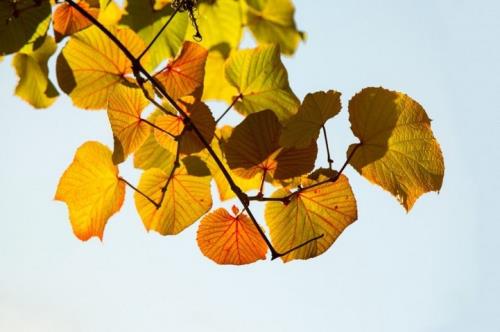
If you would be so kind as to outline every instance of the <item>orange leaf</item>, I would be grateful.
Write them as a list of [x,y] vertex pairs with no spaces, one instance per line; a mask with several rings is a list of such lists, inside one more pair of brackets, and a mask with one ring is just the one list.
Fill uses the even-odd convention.
[[172,98],[176,99],[190,94],[203,85],[203,83],[205,72],[205,66],[208,54],[208,51],[196,43],[187,41],[183,43],[183,48],[175,59],[168,63],[166,67],[155,76],[158,81],[163,85]]
[[114,163],[120,163],[124,161],[129,154],[135,152],[146,140],[152,128],[141,119],[141,114],[144,109],[150,102],[145,98],[141,89],[137,87],[120,84],[113,91],[109,97],[107,111],[115,140],[115,144],[119,144],[119,148],[114,150],[113,159]]
[[[60,41],[66,36],[73,34],[86,28],[91,25],[90,21],[82,15],[75,9],[66,3],[61,3],[63,4],[58,5],[54,12],[53,17],[53,24],[56,42]],[[84,10],[95,18],[97,18],[99,14],[99,9],[90,7],[88,3],[84,1],[81,1],[77,4]]]
[[221,208],[209,214],[203,218],[198,228],[197,239],[198,245],[204,255],[219,264],[237,265],[241,265],[253,263],[259,260],[264,260],[267,252],[267,246],[250,218],[244,214],[238,215],[238,210],[233,207],[233,212],[236,216],[230,215],[225,209]]
[[64,173],[60,180],[55,197],[56,200],[63,201],[68,205],[71,222],[74,234],[84,242],[94,236],[102,240],[104,229],[108,219],[122,207],[125,193],[125,185],[118,177],[118,169],[113,163],[111,157],[111,151],[105,146],[100,143],[90,141],[78,148],[73,161]]

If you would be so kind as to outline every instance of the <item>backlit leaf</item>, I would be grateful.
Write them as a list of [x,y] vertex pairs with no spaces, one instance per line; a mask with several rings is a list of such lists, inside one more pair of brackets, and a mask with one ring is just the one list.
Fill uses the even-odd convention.
[[[67,3],[62,3],[57,6],[53,15],[53,23],[55,38],[58,43],[61,40],[66,36],[76,33],[90,26],[92,23],[77,10]],[[98,18],[99,14],[99,9],[90,7],[90,5],[85,1],[81,1],[77,4],[88,13],[95,18]]]
[[[228,0],[219,0],[215,1],[206,1],[198,3],[197,14],[197,23],[203,39],[198,43],[210,51],[214,50],[218,50],[227,55],[231,49],[237,49],[240,43],[242,32],[242,11],[240,1]],[[190,24],[187,31],[187,39],[193,40],[193,36],[196,32]]]
[[[109,94],[119,83],[125,81],[124,76],[132,73],[131,63],[119,48],[103,33],[97,27],[93,26],[73,35],[62,51],[57,60],[57,76],[59,85],[63,91],[70,95],[75,106],[86,109],[101,109],[106,108]],[[131,29],[112,27],[107,27],[128,49],[133,55],[137,56],[141,53],[145,46],[143,42]]]
[[[226,159],[221,149],[221,145],[232,134],[232,128],[226,126],[216,132],[217,137],[221,138],[221,142],[216,138],[213,139],[211,145],[214,151],[221,161],[225,168],[229,173],[234,181],[244,193],[254,189],[259,189],[263,175],[258,174],[248,179],[243,178],[234,173],[229,167],[226,161]],[[209,168],[215,181],[219,194],[220,200],[223,201],[234,198],[236,197],[222,171],[211,156],[208,156],[206,160]]]
[[[122,19],[120,23],[130,27],[144,40],[146,44],[149,44],[172,15],[174,11],[169,5],[158,11],[154,9],[154,1],[144,0],[127,0],[125,6],[127,14]],[[182,13],[177,13],[168,26],[148,52],[150,56],[150,62],[148,68],[152,69],[158,66],[162,61],[175,56],[178,52],[184,40],[188,23],[187,12]]]
[[291,0],[245,0],[248,6],[247,11],[247,25],[256,39],[260,43],[278,43],[281,47],[281,52],[287,55],[294,54],[300,41],[304,39],[304,34],[297,29],[294,19],[295,9]]
[[[115,25],[119,22],[123,15],[123,10],[119,6],[114,0],[98,0],[99,6],[100,9],[98,19],[102,24],[107,25]],[[91,0],[92,2],[96,2],[97,0]]]
[[164,86],[164,87],[171,97],[175,99],[192,94],[196,89],[202,87],[205,73],[205,66],[208,53],[206,49],[193,42],[184,42],[182,49],[176,58],[168,63],[166,67],[154,77]]
[[113,151],[113,162],[120,163],[126,159],[128,155],[136,151],[145,141],[148,137],[151,131],[151,126],[141,119],[142,110],[150,103],[145,97],[141,89],[134,85],[129,85],[119,84],[110,95],[108,101],[107,113],[116,142],[120,144],[120,148]]
[[36,5],[33,0],[1,0],[0,5],[0,55],[10,54],[19,51],[25,44],[31,44],[41,37],[45,36],[50,23],[51,13],[51,4],[47,1],[43,1]]
[[[355,199],[347,178],[341,175],[336,182],[328,182],[313,188],[304,190],[292,197],[289,203],[285,205],[281,202],[270,202],[266,204],[265,213],[266,222],[269,227],[272,245],[280,252],[284,252],[302,244],[316,237],[323,235],[323,237],[304,246],[283,257],[282,261],[286,262],[297,259],[308,259],[320,255],[326,251],[346,228],[357,219],[357,208]],[[292,194],[288,189],[279,189],[271,197],[281,198]],[[306,187],[328,179],[321,175],[317,181],[310,179],[302,182]]]
[[54,86],[48,77],[48,70],[47,63],[49,59],[54,53],[57,47],[52,37],[47,36],[42,45],[35,50],[30,50],[31,47],[25,47],[13,57],[13,65],[19,78],[19,81],[16,87],[15,94],[36,108],[46,108],[52,105],[59,94]]
[[[361,143],[350,162],[357,171],[373,183],[377,184],[394,195],[406,210],[410,210],[418,198],[423,194],[430,191],[440,191],[444,174],[444,161],[440,147],[433,135],[429,119],[422,106],[405,94],[380,88],[366,88],[352,98],[349,104],[350,121],[353,134],[359,138]],[[352,153],[356,146],[351,144],[348,155]]]
[[56,192],[55,199],[64,202],[68,205],[71,222],[74,234],[84,242],[94,236],[102,240],[104,229],[109,218],[121,208],[125,193],[125,185],[118,177],[118,169],[113,163],[111,157],[111,151],[105,146],[97,142],[85,142],[77,151],[73,161],[61,178]]
[[231,104],[233,100],[233,96],[237,96],[239,93],[235,87],[229,83],[225,76],[225,63],[226,59],[224,55],[217,50],[209,52],[205,68],[205,74],[203,96],[203,100],[219,100],[224,101],[229,104]]
[[259,260],[265,259],[268,248],[255,226],[247,215],[238,213],[236,208],[236,216],[231,215],[227,210],[220,208],[209,214],[202,219],[198,228],[197,237],[198,246],[204,255],[219,264],[236,265],[241,265],[253,263]]
[[276,113],[280,121],[285,121],[297,112],[300,102],[289,87],[288,76],[285,68],[280,59],[279,45],[263,45],[253,49],[242,50],[234,52],[227,61],[225,67],[226,78],[230,84],[237,88],[242,98],[235,106],[236,110],[245,115],[269,109]]
[[[162,204],[159,209],[148,200],[138,193],[135,194],[135,201],[136,207],[147,230],[153,230],[163,235],[174,235],[179,233],[183,230],[188,227],[210,210],[212,203],[210,188],[210,176],[200,177],[189,175],[185,167],[179,167],[175,172],[169,184]],[[168,174],[162,170],[153,168],[143,173],[138,188],[145,194],[159,204],[162,195],[162,190],[167,182]]]
[[256,174],[265,172],[271,175],[276,179],[284,179],[302,175],[313,169],[317,153],[317,149],[316,142],[313,142],[306,147],[301,149],[280,147],[279,143],[282,127],[274,112],[268,110],[249,115],[242,123],[235,128],[225,147],[226,156],[229,166],[237,174],[246,178],[254,177]]
[[298,113],[293,116],[287,123],[280,138],[280,145],[287,147],[297,147],[299,148],[308,146],[311,142],[316,141],[323,126],[328,120],[340,112],[341,108],[340,93],[331,90],[327,92],[317,92],[306,95],[305,99],[299,109]]
[[[197,101],[193,104],[180,103],[180,105],[189,116],[192,122],[199,130],[207,143],[211,142],[215,131],[215,121],[207,105],[201,102]],[[206,147],[199,138],[195,131],[191,129],[184,132],[182,136],[179,140],[180,148],[180,153],[185,154],[190,154],[200,152]],[[161,115],[155,120],[155,125],[167,132],[175,136],[180,135],[184,129],[184,125],[182,116],[177,116]],[[167,150],[175,154],[177,147],[177,142],[173,137],[158,129],[154,129],[155,136],[158,142]]]

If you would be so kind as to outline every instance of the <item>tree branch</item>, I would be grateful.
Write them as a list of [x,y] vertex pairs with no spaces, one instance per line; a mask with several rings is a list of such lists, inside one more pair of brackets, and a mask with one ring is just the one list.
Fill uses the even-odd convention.
[[156,207],[158,208],[161,206],[157,203],[151,198],[140,190],[125,179],[121,177],[118,178],[118,179],[123,182],[136,192],[145,198],[152,204]]
[[333,160],[331,157],[328,140],[327,133],[325,125],[324,126],[323,124],[322,129],[324,135],[324,139],[326,147],[327,155],[327,161],[329,165],[329,169],[331,170],[332,169],[332,165],[334,161]]

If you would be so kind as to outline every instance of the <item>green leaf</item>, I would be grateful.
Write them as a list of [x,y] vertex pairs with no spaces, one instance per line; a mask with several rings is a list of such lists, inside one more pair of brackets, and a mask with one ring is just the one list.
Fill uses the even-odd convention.
[[281,53],[292,56],[295,52],[301,40],[304,40],[304,33],[298,30],[294,18],[295,9],[291,0],[245,0],[248,6],[247,11],[247,25],[259,44],[274,43],[278,43],[281,47]]
[[421,105],[405,94],[380,88],[366,88],[352,98],[349,104],[349,108],[351,127],[354,135],[360,139],[360,145],[351,145],[347,154],[353,156],[350,163],[356,170],[370,181],[380,186],[393,194],[408,212],[423,193],[440,190],[444,174],[444,162],[441,150],[431,130],[430,120]]
[[36,108],[47,108],[53,104],[59,94],[54,86],[48,77],[48,71],[47,62],[57,49],[55,41],[52,37],[47,36],[41,46],[33,51],[30,47],[24,47],[22,51],[16,54],[13,58],[13,65],[19,78],[15,91],[16,95]]
[[[153,1],[143,0],[127,0],[125,9],[128,14],[123,17],[120,23],[129,27],[137,33],[145,42],[147,46],[150,43],[174,12],[172,8],[168,6],[159,11],[154,10],[154,5]],[[148,52],[150,59],[148,69],[152,69],[156,67],[163,61],[170,57],[174,57],[178,52],[184,40],[188,23],[187,13],[177,13],[168,26]]]
[[44,1],[38,4],[31,0],[2,0],[0,3],[0,55],[11,54],[20,50],[24,45],[33,43],[46,34],[50,23],[51,13],[51,6],[49,1]]
[[226,77],[229,83],[238,89],[242,99],[235,104],[236,110],[245,115],[269,109],[276,113],[280,121],[285,121],[297,112],[300,102],[290,88],[288,80],[288,75],[286,70],[280,59],[279,45],[264,45],[253,49],[242,50],[234,52],[226,62],[225,71]]
[[340,93],[331,90],[327,92],[317,92],[307,95],[299,109],[298,113],[293,116],[287,123],[280,138],[280,145],[287,147],[297,147],[299,148],[308,146],[312,141],[316,141],[322,127],[328,120],[340,112],[341,108]]

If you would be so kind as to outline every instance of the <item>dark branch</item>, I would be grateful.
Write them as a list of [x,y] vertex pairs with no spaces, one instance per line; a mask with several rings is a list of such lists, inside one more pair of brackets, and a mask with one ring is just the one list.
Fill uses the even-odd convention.
[[147,195],[134,186],[129,182],[123,178],[119,176],[119,180],[123,182],[139,194],[145,198],[152,204],[159,209],[160,205]]
[[330,151],[329,144],[327,136],[327,132],[324,124],[322,127],[322,131],[323,131],[326,148],[327,154],[327,161],[329,165],[329,169],[331,170],[332,169],[332,165],[334,161],[333,160],[331,157]]
[[243,97],[242,94],[241,94],[236,97],[235,97],[233,101],[230,105],[222,114],[216,121],[216,123],[217,125],[232,108],[239,100]]

